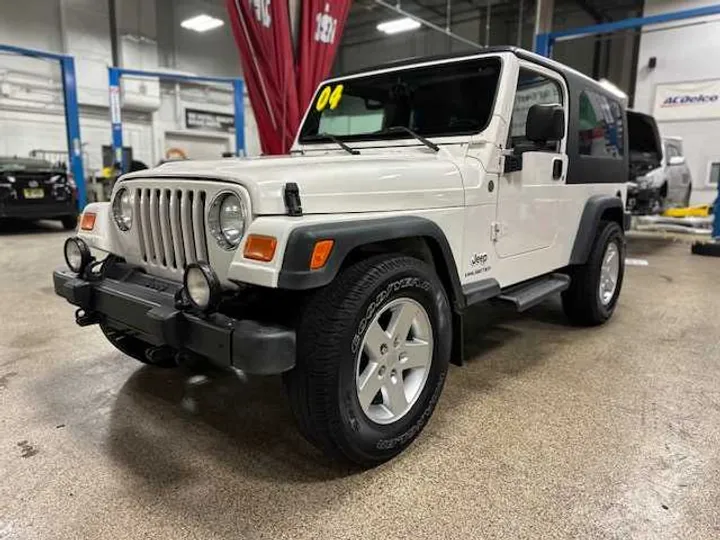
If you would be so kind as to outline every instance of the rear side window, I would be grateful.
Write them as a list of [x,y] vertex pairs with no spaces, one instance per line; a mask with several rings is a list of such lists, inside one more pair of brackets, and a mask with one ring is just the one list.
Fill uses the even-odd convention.
[[590,91],[584,91],[580,94],[579,105],[579,154],[596,157],[621,159],[624,153],[624,128],[622,108],[619,103],[603,95]]

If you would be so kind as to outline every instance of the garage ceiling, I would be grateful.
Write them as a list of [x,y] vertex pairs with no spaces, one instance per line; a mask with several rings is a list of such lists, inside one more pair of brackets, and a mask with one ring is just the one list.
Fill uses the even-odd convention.
[[[554,28],[564,27],[564,20],[572,16],[582,12],[597,22],[606,22],[627,17],[629,13],[636,15],[642,11],[643,0],[556,0],[554,14]],[[488,3],[491,4],[491,23],[494,27],[499,24],[516,26],[521,0],[463,0],[450,0],[450,7],[453,25],[477,21],[478,25],[485,24]],[[396,14],[372,0],[354,0],[345,31],[344,46],[384,38],[376,29],[377,24],[389,19],[398,18]],[[414,15],[443,27],[446,22],[446,12],[448,4],[447,0],[402,0],[401,5],[402,9]],[[523,23],[531,25],[534,20],[535,0],[523,0]]]

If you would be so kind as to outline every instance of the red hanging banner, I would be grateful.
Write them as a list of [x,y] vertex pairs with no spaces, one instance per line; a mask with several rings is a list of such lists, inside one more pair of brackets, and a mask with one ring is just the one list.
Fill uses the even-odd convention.
[[293,55],[293,50],[287,2],[266,0],[226,0],[227,7],[234,35],[240,52],[245,82],[256,119],[263,154],[280,154],[287,153],[293,141],[300,119]]
[[302,17],[299,48],[298,81],[298,93],[300,108],[303,112],[309,104],[317,87],[330,73],[343,31],[349,12],[351,0],[302,0]]
[[292,144],[302,116],[310,101],[316,88],[330,73],[352,0],[302,0],[301,26],[299,40],[299,61],[296,70],[294,61],[291,31],[287,0],[226,0],[232,28],[240,53],[245,82],[257,124],[263,154],[282,154],[288,152]]

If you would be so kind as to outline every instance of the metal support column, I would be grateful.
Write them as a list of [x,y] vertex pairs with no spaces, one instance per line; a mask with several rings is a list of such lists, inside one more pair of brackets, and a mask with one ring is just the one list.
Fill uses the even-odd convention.
[[244,120],[244,81],[241,79],[236,79],[233,81],[234,97],[235,135],[236,147],[236,155],[239,157],[244,156],[246,152],[245,147]]
[[79,209],[83,209],[87,203],[87,192],[84,177],[84,168],[83,164],[79,117],[79,106],[77,96],[77,86],[74,59],[70,57],[64,57],[61,61],[62,82],[65,107],[66,137],[67,137],[69,167],[76,182]]
[[523,28],[524,18],[524,0],[520,0],[519,3],[518,16],[518,20],[517,35],[516,44],[518,47],[522,47]]
[[486,11],[485,39],[485,46],[489,48],[490,42],[491,17],[492,9],[492,0],[487,0]]
[[535,26],[534,27],[534,38],[537,43],[539,37],[552,31],[552,23],[554,7],[554,0],[536,0]]
[[120,88],[121,72],[119,69],[110,67],[109,70],[109,102],[112,136],[112,144],[113,166],[120,171],[128,171],[129,164],[124,161],[121,104],[121,86]]

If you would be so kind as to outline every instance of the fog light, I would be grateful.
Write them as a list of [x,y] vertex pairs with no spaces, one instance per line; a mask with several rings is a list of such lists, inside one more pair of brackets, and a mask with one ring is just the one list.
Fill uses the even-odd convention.
[[66,239],[64,247],[64,254],[66,262],[70,270],[80,275],[91,261],[92,258],[90,250],[86,243],[82,239],[75,237]]
[[195,307],[203,311],[213,311],[217,306],[219,302],[221,293],[219,281],[216,275],[210,266],[204,262],[190,263],[186,268],[184,276],[184,287],[188,298]]

